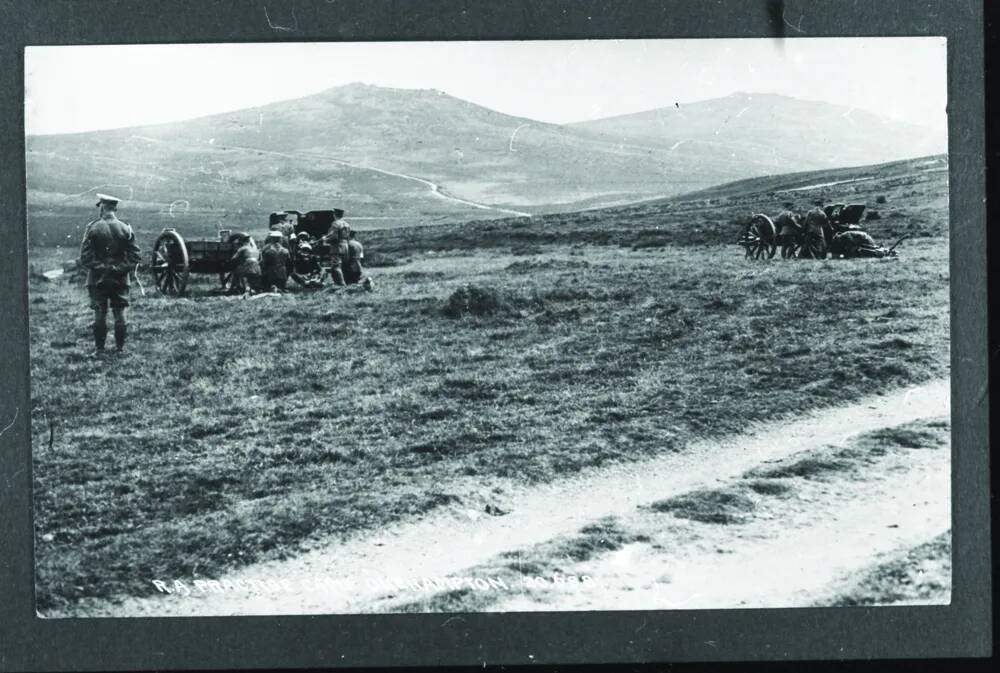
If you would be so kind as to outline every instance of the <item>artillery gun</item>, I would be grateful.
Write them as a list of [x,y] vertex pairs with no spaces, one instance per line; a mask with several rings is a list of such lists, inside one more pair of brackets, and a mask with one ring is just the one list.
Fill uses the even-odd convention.
[[[150,266],[156,288],[162,294],[170,296],[181,296],[186,292],[190,274],[217,274],[222,288],[226,287],[232,272],[232,259],[246,235],[225,228],[218,232],[218,239],[186,239],[174,228],[165,228],[157,238],[152,249]],[[293,210],[270,213],[269,228],[287,231],[286,237],[294,241],[294,236],[304,231],[314,240],[313,251],[320,259],[329,259],[332,252],[331,234],[334,229],[334,224],[344,213],[339,209],[302,212]],[[294,264],[297,246],[290,242],[290,271]],[[259,247],[262,241],[255,241]]]
[[862,216],[866,208],[866,204],[832,204],[824,207],[823,210],[832,226],[838,230],[845,230],[854,227],[859,227]]

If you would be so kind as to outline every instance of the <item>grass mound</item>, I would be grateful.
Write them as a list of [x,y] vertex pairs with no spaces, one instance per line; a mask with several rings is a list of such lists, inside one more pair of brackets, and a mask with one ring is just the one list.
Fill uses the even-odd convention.
[[786,483],[778,481],[766,479],[759,479],[748,482],[747,486],[756,493],[763,495],[773,495],[778,496],[788,494],[793,490],[791,486]]
[[951,425],[945,421],[923,421],[890,428],[880,429],[866,434],[863,438],[863,445],[870,449],[882,449],[891,448],[914,449],[937,448],[948,444],[948,431]]
[[928,542],[913,548],[896,558],[872,567],[847,591],[827,604],[833,607],[843,607],[885,605],[909,601],[946,603],[950,594],[952,565],[951,531],[949,530]]
[[519,315],[522,310],[533,304],[540,304],[540,300],[527,298],[518,293],[508,290],[502,290],[492,287],[470,284],[460,287],[451,294],[442,310],[444,315],[451,318],[460,318],[468,315],[482,317]]
[[751,471],[753,476],[769,479],[797,477],[807,479],[820,479],[832,472],[849,470],[852,466],[851,462],[834,457],[807,457],[789,464],[768,469]]
[[615,520],[611,518],[606,518],[580,529],[579,535],[569,541],[560,549],[561,555],[569,558],[576,562],[585,561],[605,552],[617,550],[630,543],[649,541],[647,537],[634,534],[626,530]]
[[738,489],[722,489],[718,490],[700,490],[656,502],[649,506],[653,511],[671,513],[677,517],[707,523],[730,525],[744,523],[750,519],[756,507],[754,500]]

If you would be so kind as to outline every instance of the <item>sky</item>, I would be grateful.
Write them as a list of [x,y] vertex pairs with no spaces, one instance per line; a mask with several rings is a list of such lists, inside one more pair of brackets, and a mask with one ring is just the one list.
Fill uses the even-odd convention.
[[657,40],[578,40],[550,41],[206,44],[26,47],[25,54],[25,134],[67,133],[177,121],[305,96],[355,81],[396,88],[435,89],[504,113],[554,123],[582,121],[725,96],[735,92],[775,93],[864,109],[887,118],[941,130],[947,129],[946,39],[933,37],[909,38],[840,38]]

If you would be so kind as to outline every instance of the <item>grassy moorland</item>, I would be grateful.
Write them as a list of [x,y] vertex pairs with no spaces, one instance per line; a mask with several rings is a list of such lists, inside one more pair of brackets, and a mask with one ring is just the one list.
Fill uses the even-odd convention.
[[[65,281],[30,280],[30,319],[37,582],[39,610],[63,609],[80,599],[149,593],[152,578],[208,577],[249,562],[293,554],[317,540],[378,528],[489,489],[491,478],[543,482],[589,467],[683,449],[689,439],[741,431],[751,421],[770,422],[949,373],[947,204],[936,196],[942,177],[938,181],[882,190],[904,229],[913,221],[925,236],[905,243],[901,260],[746,262],[733,240],[733,221],[753,204],[688,204],[683,219],[711,232],[705,245],[673,244],[685,235],[672,233],[655,245],[617,245],[636,232],[615,230],[613,215],[559,216],[555,240],[507,238],[505,247],[486,237],[480,249],[466,243],[461,229],[382,232],[365,238],[369,249],[401,263],[374,270],[375,294],[299,293],[250,301],[212,296],[210,278],[194,283],[190,298],[135,297],[129,355],[121,359],[90,360],[90,317],[83,289]],[[37,251],[35,267],[50,268],[60,253]],[[516,222],[486,225],[529,233]],[[605,242],[590,233],[603,229],[611,235]]]
[[608,245],[635,248],[657,248],[665,246],[711,246],[733,243],[750,215],[759,211],[775,217],[785,207],[804,213],[818,200],[828,203],[867,203],[865,227],[875,239],[888,245],[905,234],[917,238],[948,236],[948,157],[937,156],[868,167],[825,170],[750,179],[726,184],[674,199],[663,199],[620,207],[519,218],[477,221],[463,224],[400,228],[366,232],[366,238],[377,250],[407,255],[412,250],[468,250],[499,249],[530,254],[540,246]]

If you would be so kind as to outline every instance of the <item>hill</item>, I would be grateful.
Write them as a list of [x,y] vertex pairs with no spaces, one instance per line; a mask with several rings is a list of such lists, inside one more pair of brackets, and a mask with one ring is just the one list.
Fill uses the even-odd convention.
[[759,174],[757,169],[763,165],[782,173],[795,169],[813,169],[871,164],[947,152],[946,133],[886,119],[865,111],[823,102],[808,101],[781,95],[738,92],[727,97],[574,124],[573,128],[589,130],[623,142],[654,143],[677,150],[683,148],[694,149],[706,156],[726,156],[752,166],[750,174]]
[[[737,179],[821,165],[871,162],[847,160],[872,148],[871,137],[895,138],[902,152],[903,136],[861,115],[855,123],[868,130],[847,138],[834,123],[837,112],[821,113],[823,105],[780,98],[770,108],[773,118],[800,120],[784,129],[788,141],[774,142],[756,112],[746,112],[713,140],[703,139],[733,105],[725,99],[703,103],[689,129],[690,139],[676,141],[637,132],[644,114],[567,127],[506,115],[434,90],[403,90],[354,83],[295,100],[169,124],[66,135],[31,136],[26,139],[29,230],[33,245],[75,244],[91,211],[93,192],[111,192],[127,200],[127,214],[144,238],[172,225],[191,235],[211,235],[217,228],[256,229],[271,210],[343,207],[356,228],[373,228],[461,222],[481,217],[546,213],[627,203],[688,192]],[[812,157],[794,137],[822,134],[823,123],[832,129],[824,135],[844,140],[851,152]],[[616,135],[612,128],[626,123],[630,136]]]

